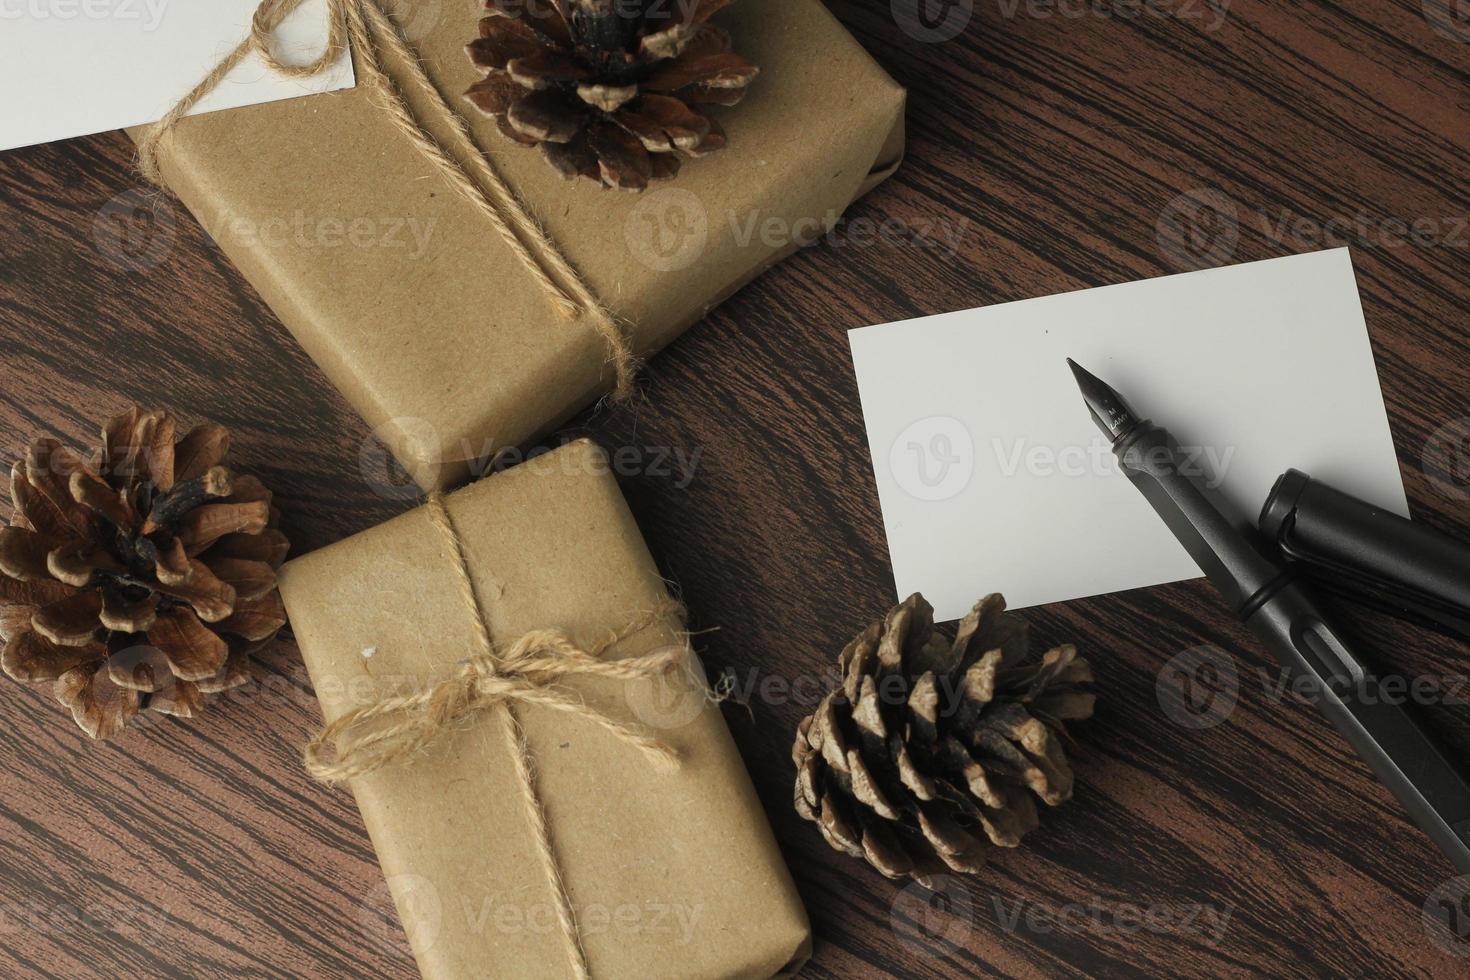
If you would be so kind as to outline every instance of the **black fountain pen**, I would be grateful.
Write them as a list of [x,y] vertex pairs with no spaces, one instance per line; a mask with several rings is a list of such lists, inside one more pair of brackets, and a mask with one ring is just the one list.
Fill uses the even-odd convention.
[[1338,630],[1323,616],[1313,598],[1282,566],[1266,556],[1254,527],[1232,521],[1195,469],[1193,458],[1184,454],[1166,430],[1136,416],[1116,391],[1069,359],[1067,359],[1094,420],[1111,442],[1122,468],[1252,633],[1289,669],[1331,721],[1397,797],[1413,819],[1447,855],[1461,874],[1470,874],[1470,785],[1442,746],[1402,707],[1403,688],[1387,691]]

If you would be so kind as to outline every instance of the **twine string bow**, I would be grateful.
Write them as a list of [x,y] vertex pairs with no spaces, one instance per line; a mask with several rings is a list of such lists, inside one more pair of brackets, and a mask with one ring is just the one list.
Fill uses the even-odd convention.
[[666,743],[617,719],[557,685],[557,681],[577,675],[632,681],[654,678],[687,661],[683,647],[669,647],[650,654],[619,660],[600,660],[600,655],[621,641],[652,626],[677,608],[672,604],[639,617],[597,644],[581,646],[561,629],[528,631],[501,652],[476,656],[463,661],[454,675],[423,691],[388,697],[348,712],[324,728],[306,748],[307,769],[315,779],[333,784],[381,769],[414,754],[474,715],[501,705],[528,704],[573,714],[596,724],[616,738],[640,751],[653,764],[665,770],[677,767],[677,755]]
[[306,766],[313,777],[331,783],[367,774],[422,750],[461,722],[485,711],[497,716],[511,752],[517,782],[526,811],[537,858],[547,878],[570,967],[576,980],[589,980],[591,974],[560,865],[555,854],[543,804],[537,791],[533,760],[517,708],[529,704],[566,712],[596,724],[661,768],[672,769],[680,765],[676,751],[666,743],[599,710],[555,683],[574,674],[624,680],[654,679],[670,668],[687,664],[688,648],[686,644],[623,660],[604,660],[599,656],[618,643],[682,611],[672,599],[639,616],[598,643],[582,646],[562,630],[546,629],[528,632],[497,652],[471,579],[463,544],[440,493],[432,493],[427,504],[430,519],[442,535],[455,567],[457,588],[474,626],[477,653],[464,662],[453,676],[420,693],[389,697],[346,713],[325,727],[304,750]]
[[[139,171],[154,186],[167,187],[159,162],[160,145],[184,117],[253,52],[272,71],[287,77],[306,78],[322,73],[336,63],[350,42],[357,55],[356,63],[376,101],[397,128],[425,156],[442,177],[487,218],[522,266],[527,269],[563,319],[586,319],[604,343],[614,379],[613,400],[622,401],[631,395],[638,364],[621,323],[598,299],[586,281],[547,234],[525,204],[489,162],[462,115],[453,109],[430,79],[396,23],[382,11],[375,0],[326,0],[329,19],[328,37],[321,55],[305,64],[283,62],[274,50],[274,31],[304,0],[262,0],[253,16],[250,35],[239,44],[139,140]],[[473,176],[426,129],[383,66],[384,51],[402,66],[414,89],[441,124],[447,124],[463,148]]]

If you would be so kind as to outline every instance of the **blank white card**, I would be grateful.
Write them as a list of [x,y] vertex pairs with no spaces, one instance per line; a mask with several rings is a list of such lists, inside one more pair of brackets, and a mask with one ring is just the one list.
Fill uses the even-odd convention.
[[[150,123],[164,115],[248,35],[259,0],[0,0],[0,88],[8,98],[0,121],[0,150]],[[195,108],[195,113],[231,108],[350,87],[355,83],[349,54],[345,53],[319,76],[297,79],[278,76],[253,53]],[[325,49],[328,25],[326,0],[309,0],[287,17],[276,33],[275,53],[288,63],[308,64]]]
[[1106,287],[851,330],[849,335],[898,595],[922,591],[943,620],[960,617],[980,595],[999,590],[1017,608],[1198,577],[1197,567],[1119,468],[1083,403],[1065,360],[1069,356],[1118,390],[1139,414],[1167,428],[1198,460],[1240,517],[1254,520],[1277,476],[1292,467],[1406,517],[1407,506],[1348,251],[1337,249]]

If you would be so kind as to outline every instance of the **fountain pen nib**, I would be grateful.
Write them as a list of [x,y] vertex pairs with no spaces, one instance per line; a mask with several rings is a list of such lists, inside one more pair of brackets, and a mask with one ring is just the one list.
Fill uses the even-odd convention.
[[1068,357],[1067,361],[1090,412],[1097,426],[1114,442],[1137,424],[1138,418],[1115,390]]

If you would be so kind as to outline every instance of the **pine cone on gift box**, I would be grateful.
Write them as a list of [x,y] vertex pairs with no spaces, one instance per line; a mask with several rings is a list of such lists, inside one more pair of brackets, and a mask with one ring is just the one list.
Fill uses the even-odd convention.
[[696,158],[724,147],[725,133],[706,110],[709,105],[733,106],[741,99],[758,68],[732,51],[729,34],[705,21],[732,0],[487,0],[488,15],[480,21],[480,37],[467,46],[470,59],[488,74],[464,93],[468,101],[495,119],[502,133],[519,145],[539,146],[546,159],[566,178],[585,177],[620,189],[641,190],[652,180],[673,178],[680,168],[679,152]]
[[931,605],[915,593],[847,645],[838,659],[843,681],[799,727],[792,754],[796,765],[795,807],[801,816],[816,823],[831,847],[866,861],[888,878],[911,877],[927,885],[934,873],[980,871],[990,845],[1014,847],[1039,821],[1033,796],[1052,806],[1071,798],[1073,778],[1059,739],[1065,721],[1090,718],[1095,696],[1080,687],[1093,679],[1091,669],[1070,644],[1051,649],[1038,661],[1021,664],[1028,651],[1027,624],[1006,610],[1001,595],[988,595],[961,621],[953,642],[935,632]]
[[102,426],[102,444],[89,462],[50,438],[36,438],[10,475],[14,511],[7,526],[0,528],[0,666],[16,681],[53,681],[55,693],[87,735],[105,739],[117,733],[143,708],[189,718],[201,712],[203,697],[247,682],[249,655],[268,641],[286,621],[275,578],[288,549],[267,489],[255,477],[235,475],[221,464],[228,450],[228,431],[214,424],[197,425],[175,444],[176,422],[171,413],[134,408]]

